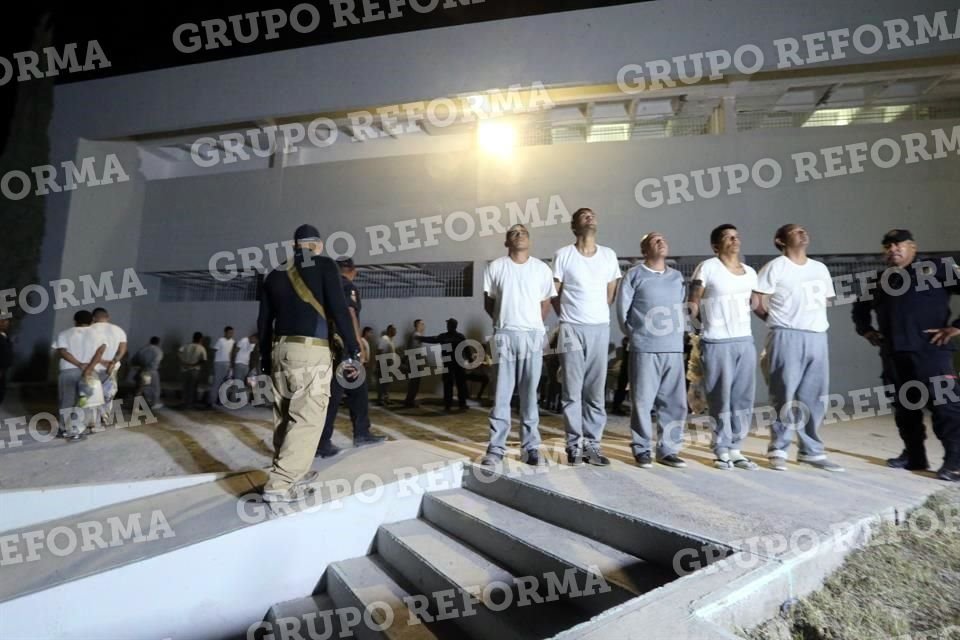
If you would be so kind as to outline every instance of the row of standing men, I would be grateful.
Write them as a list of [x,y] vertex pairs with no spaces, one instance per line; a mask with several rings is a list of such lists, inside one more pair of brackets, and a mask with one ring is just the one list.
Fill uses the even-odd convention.
[[[716,256],[698,265],[688,290],[681,273],[666,264],[670,246],[662,233],[648,233],[640,240],[644,261],[622,275],[615,251],[597,243],[598,215],[585,207],[572,215],[571,228],[576,241],[556,251],[551,267],[531,255],[530,231],[523,225],[513,225],[505,236],[506,255],[491,262],[483,275],[484,305],[493,322],[497,381],[490,421],[490,442],[480,464],[494,466],[502,462],[511,425],[511,399],[515,392],[520,398],[521,461],[541,465],[537,391],[543,360],[544,321],[552,307],[559,319],[566,454],[569,464],[609,465],[600,447],[606,420],[604,399],[611,305],[629,343],[632,448],[637,465],[647,468],[658,462],[670,467],[686,467],[680,454],[687,414],[683,353],[687,323],[669,312],[689,305],[701,322],[701,354],[707,399],[714,428],[714,465],[721,469],[758,469],[742,452],[754,409],[756,357],[751,328],[750,312],[764,320],[769,328],[764,356],[772,404],[779,418],[773,422],[767,456],[771,470],[784,471],[795,431],[799,462],[836,473],[844,468],[827,458],[820,430],[829,388],[828,301],[836,295],[828,267],[806,255],[811,237],[801,225],[785,224],[774,233],[774,245],[782,253],[757,272],[741,261],[739,232],[732,224],[714,228],[709,239]],[[369,355],[361,346],[357,305],[350,304],[352,277],[345,295],[337,264],[319,255],[324,245],[315,226],[303,225],[294,233],[295,251],[291,264],[266,276],[258,323],[265,372],[272,374],[275,396],[275,459],[263,496],[267,501],[295,501],[311,493],[310,459],[329,442],[335,410],[328,412],[324,388],[337,387],[329,341],[335,327],[343,327],[340,363],[345,383]],[[908,469],[925,468],[923,414],[896,401],[901,388],[912,380],[930,386],[935,375],[957,382],[950,358],[951,340],[960,334],[960,319],[949,325],[949,295],[960,290],[943,269],[935,275],[945,286],[932,289],[914,286],[901,296],[878,295],[853,305],[857,332],[881,348],[885,379],[895,386],[895,418],[906,449],[888,465]],[[937,476],[945,480],[960,480],[960,404],[953,389],[936,395],[949,401],[929,406],[934,415],[934,432],[943,442],[946,456]],[[903,269],[917,255],[911,232],[896,228],[882,238],[889,266]],[[322,371],[306,380],[296,374],[303,369]],[[354,432],[357,444],[379,436]],[[321,393],[296,393],[315,383]],[[666,309],[665,324],[655,321]],[[872,313],[881,327],[873,329]]]

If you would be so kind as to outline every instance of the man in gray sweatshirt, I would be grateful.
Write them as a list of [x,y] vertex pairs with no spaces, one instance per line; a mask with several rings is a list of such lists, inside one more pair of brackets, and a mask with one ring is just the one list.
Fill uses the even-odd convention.
[[652,467],[653,429],[651,413],[656,408],[658,426],[657,461],[668,466],[682,468],[687,464],[677,455],[682,446],[687,410],[683,353],[683,340],[687,322],[685,314],[685,286],[682,273],[665,265],[669,247],[663,234],[652,232],[643,237],[640,247],[645,260],[631,269],[624,277],[618,293],[616,307],[621,328],[630,341],[631,424],[634,458],[641,468]]

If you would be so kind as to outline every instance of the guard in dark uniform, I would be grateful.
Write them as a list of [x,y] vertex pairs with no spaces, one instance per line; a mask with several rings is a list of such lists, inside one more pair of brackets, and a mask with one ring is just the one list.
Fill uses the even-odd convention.
[[[265,502],[292,502],[304,500],[314,493],[314,488],[307,485],[316,478],[316,472],[309,470],[321,436],[328,406],[331,379],[334,373],[330,344],[333,337],[333,326],[350,327],[351,323],[337,267],[332,259],[320,256],[323,245],[316,227],[302,224],[294,234],[295,247],[292,260],[269,273],[264,280],[258,319],[258,333],[262,355],[261,366],[271,377],[274,402],[275,452],[269,477],[261,492]],[[343,371],[354,372],[360,367],[361,351],[354,332],[348,331],[342,335],[345,351]]]
[[[458,321],[452,317],[446,321],[447,331],[436,336],[431,337],[425,336],[420,339],[422,343],[433,344],[440,344],[445,355],[449,353],[449,360],[444,368],[442,375],[445,411],[451,411],[453,402],[453,388],[456,384],[460,410],[467,409],[468,392],[466,382],[466,372],[463,363],[457,361],[457,347],[466,340],[465,336],[457,331]],[[462,358],[469,358],[465,348],[460,354]]]
[[[341,449],[332,444],[332,439],[336,417],[341,402],[345,396],[349,409],[353,430],[354,447],[378,443],[385,440],[387,436],[375,435],[370,432],[368,385],[365,376],[357,381],[348,381],[348,388],[344,388],[337,376],[333,376],[330,385],[330,402],[322,435],[315,455],[324,458],[335,456]],[[337,262],[340,270],[341,280],[351,322],[347,327],[337,327],[337,333],[340,337],[346,332],[354,333],[362,349],[364,344],[359,333],[359,317],[362,306],[360,292],[353,282],[358,272],[352,259],[347,258]],[[334,363],[337,367],[342,359],[341,339],[334,341]],[[365,363],[370,357],[366,352],[362,359]]]
[[[905,447],[900,456],[887,460],[887,466],[912,470],[926,470],[928,466],[924,443],[926,437],[923,416],[923,404],[932,412],[934,433],[942,441],[945,451],[944,463],[936,475],[946,481],[960,481],[960,387],[952,360],[954,345],[951,340],[960,334],[960,317],[950,325],[950,294],[960,294],[960,271],[951,260],[916,260],[916,245],[910,230],[893,229],[883,237],[884,257],[889,268],[877,272],[862,283],[852,313],[857,333],[880,348],[884,383],[894,387],[894,413],[897,426]],[[874,327],[872,314],[876,315],[878,328]]]

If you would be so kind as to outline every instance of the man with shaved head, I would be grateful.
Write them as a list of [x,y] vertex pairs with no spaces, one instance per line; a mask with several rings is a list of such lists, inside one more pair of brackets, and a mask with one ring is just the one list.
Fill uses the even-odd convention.
[[571,227],[576,239],[574,243],[558,250],[553,258],[553,275],[559,294],[552,301],[560,320],[559,346],[563,371],[562,402],[567,443],[566,450],[569,465],[579,465],[584,462],[605,467],[610,461],[600,452],[600,442],[606,422],[604,394],[607,369],[607,352],[609,339],[610,305],[613,301],[621,274],[616,254],[612,249],[597,244],[597,214],[589,208],[582,208],[573,213]]
[[773,242],[782,255],[765,264],[758,274],[758,283],[751,297],[751,304],[756,315],[767,322],[769,329],[766,348],[769,367],[769,394],[777,417],[772,426],[768,455],[770,467],[778,472],[787,470],[787,455],[795,431],[798,437],[798,462],[831,472],[843,472],[844,468],[828,459],[820,430],[825,414],[824,400],[829,392],[829,361],[827,303],[836,296],[831,276],[825,264],[807,256],[810,237],[805,228],[797,224],[785,224],[776,231]]
[[494,322],[495,360],[497,364],[497,378],[494,404],[489,417],[491,437],[482,465],[496,466],[505,455],[507,438],[511,430],[511,399],[516,387],[520,404],[522,461],[533,466],[540,464],[538,448],[540,444],[537,390],[541,375],[545,332],[544,320],[549,312],[551,299],[556,296],[551,269],[543,262],[530,254],[531,242],[527,228],[521,223],[508,228],[504,244],[509,254],[491,262],[484,274],[484,309]]
[[670,249],[666,239],[661,233],[651,232],[641,239],[643,262],[630,269],[624,277],[617,298],[617,315],[622,331],[630,338],[630,380],[632,447],[636,462],[642,468],[651,468],[653,461],[653,428],[651,412],[656,409],[658,426],[657,461],[666,466],[682,468],[687,465],[678,455],[682,446],[687,410],[684,362],[684,336],[687,324],[683,313],[686,286],[682,274],[665,263]]

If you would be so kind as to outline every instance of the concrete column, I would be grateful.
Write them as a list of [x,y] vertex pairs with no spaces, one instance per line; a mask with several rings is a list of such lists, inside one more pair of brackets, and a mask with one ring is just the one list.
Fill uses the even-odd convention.
[[708,130],[710,134],[715,135],[737,133],[736,102],[735,96],[723,96],[712,114],[708,123]]

